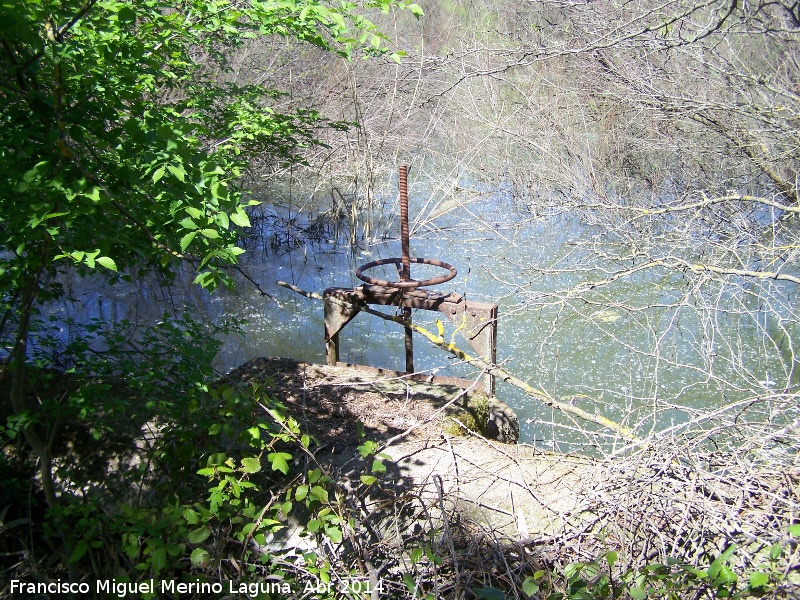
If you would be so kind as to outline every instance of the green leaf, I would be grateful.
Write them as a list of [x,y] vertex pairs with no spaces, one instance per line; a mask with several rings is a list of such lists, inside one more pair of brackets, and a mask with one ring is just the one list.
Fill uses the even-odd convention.
[[291,455],[283,452],[277,452],[275,453],[271,453],[268,455],[268,459],[272,464],[272,470],[276,470],[281,472],[287,475],[289,469],[287,461],[293,457]]
[[707,570],[707,574],[709,578],[714,579],[716,578],[718,574],[722,567],[722,563],[716,558],[711,564]]
[[85,540],[80,540],[74,549],[69,558],[69,562],[72,563],[79,561],[86,553],[89,547],[89,543]]
[[152,551],[150,559],[152,567],[156,573],[160,572],[166,564],[167,555],[165,546],[161,546]]
[[190,558],[192,565],[197,566],[206,566],[210,563],[210,559],[209,554],[205,549],[201,548],[196,548],[191,552]]
[[[255,473],[261,470],[261,464],[259,459],[254,457],[248,457],[241,459],[242,468],[241,470],[245,473]],[[273,463],[273,469],[275,468],[274,461]]]
[[194,230],[200,229],[195,220],[190,217],[187,217],[179,221],[179,225],[185,229]]
[[325,504],[328,500],[328,495],[327,491],[323,488],[319,486],[313,486],[310,491],[310,494],[321,502]]
[[110,270],[117,272],[117,268],[114,260],[109,257],[105,256],[101,256],[96,259],[96,262],[102,266]]
[[[226,453],[212,453],[208,458],[206,463],[210,466],[215,466],[224,464],[227,458]],[[211,429],[215,429],[213,425]],[[217,431],[220,429],[217,427]],[[214,435],[213,433],[210,435]]]
[[386,468],[384,464],[379,460],[375,460],[373,463],[371,471],[374,472],[380,473],[384,473],[386,472]]
[[305,499],[308,494],[309,489],[309,485],[299,485],[295,491],[295,498],[297,501],[301,501]]
[[341,543],[343,538],[341,530],[337,527],[325,527],[325,533],[328,538],[335,543]]
[[716,587],[722,584],[730,584],[734,583],[738,580],[738,576],[726,565],[722,565],[719,572],[718,576],[712,585]]
[[228,199],[229,193],[227,184],[224,182],[218,182],[211,187],[211,192],[213,197],[224,201]]
[[535,577],[528,576],[524,581],[522,586],[524,594],[531,597],[534,594],[539,591],[540,587],[536,581]]
[[[89,192],[83,195],[92,201],[92,202],[96,204],[100,202],[100,198],[101,188],[97,187],[98,186],[93,186]],[[51,218],[50,216],[47,218]]]
[[347,26],[344,19],[342,15],[336,12],[331,12],[329,15],[332,21],[333,21],[339,26],[340,30],[346,30]]
[[721,562],[727,562],[733,554],[738,546],[739,544],[733,543],[719,556],[717,560]]
[[367,486],[371,485],[377,481],[377,478],[373,476],[363,475],[360,478],[361,482]]
[[159,167],[153,174],[152,179],[154,184],[159,182],[162,178],[165,173],[165,168],[163,167]]
[[204,214],[202,211],[194,207],[190,206],[185,208],[185,212],[194,219],[200,219]]
[[319,530],[322,526],[323,525],[321,521],[314,519],[309,520],[309,521],[307,525],[308,530],[313,533]]
[[182,182],[185,182],[186,173],[183,167],[180,165],[169,164],[168,168],[171,173]]
[[181,238],[180,243],[181,252],[185,252],[187,248],[191,243],[197,234],[198,233],[196,230],[188,233]]
[[407,7],[416,18],[420,18],[424,16],[424,12],[422,8],[418,4],[414,3],[414,4],[407,5]]
[[642,588],[636,587],[632,587],[628,589],[629,595],[636,600],[644,600],[647,598],[647,594]]
[[358,446],[358,450],[361,456],[365,458],[370,455],[375,453],[377,451],[378,447],[376,443],[370,440],[369,440]]
[[771,560],[776,560],[782,555],[783,551],[783,547],[780,543],[776,543],[771,547],[769,556]]
[[225,173],[224,169],[218,164],[212,162],[208,162],[203,165],[203,172],[210,175],[224,175]]
[[438,556],[434,555],[430,548],[430,546],[426,544],[424,549],[426,555],[431,562],[439,567],[442,563],[442,558]]
[[749,580],[749,584],[751,588],[757,588],[765,586],[769,581],[769,575],[765,573],[756,571],[750,574]]
[[414,579],[412,575],[407,573],[403,575],[403,580],[407,588],[411,594],[415,597],[417,587]]
[[506,596],[502,591],[493,587],[488,587],[484,588],[471,588],[472,590],[478,598],[483,598],[489,600],[505,600]]
[[210,528],[206,527],[202,527],[197,529],[196,529],[189,532],[187,537],[190,543],[198,544],[203,542],[210,536],[211,532]]
[[136,17],[136,12],[128,6],[123,5],[117,13],[117,20],[125,22],[135,21]]
[[251,223],[248,216],[242,207],[237,207],[237,211],[230,215],[230,221],[236,225],[242,227],[251,227]]
[[199,521],[199,514],[195,511],[190,508],[186,508],[182,514],[183,517],[189,525],[196,525]]
[[605,558],[610,568],[613,568],[614,565],[617,561],[618,556],[617,552],[613,551],[610,551],[606,553]]

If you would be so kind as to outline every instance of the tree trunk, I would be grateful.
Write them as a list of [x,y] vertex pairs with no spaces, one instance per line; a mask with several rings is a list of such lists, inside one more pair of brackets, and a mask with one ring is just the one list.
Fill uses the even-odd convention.
[[[26,398],[26,362],[31,318],[49,248],[49,238],[43,242],[39,251],[30,255],[38,255],[30,272],[23,285],[20,306],[20,315],[15,342],[10,358],[9,365],[11,372],[11,386],[10,399],[15,415],[28,414],[35,417],[38,406]],[[38,459],[43,492],[49,509],[54,512],[60,505],[56,492],[52,466],[52,435],[43,438],[37,430],[41,425],[33,418],[34,423],[25,425],[22,432],[29,446]],[[73,545],[71,537],[63,528],[56,517],[54,524],[63,542],[62,549],[64,566],[68,569],[70,582],[77,582],[77,571],[74,565],[69,563]]]

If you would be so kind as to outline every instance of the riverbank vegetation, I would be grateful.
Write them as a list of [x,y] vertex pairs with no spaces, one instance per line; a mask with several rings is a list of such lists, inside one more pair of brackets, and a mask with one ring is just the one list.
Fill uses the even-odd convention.
[[[0,177],[4,185],[0,217],[3,480],[0,522],[3,582],[125,581],[287,582],[295,595],[337,596],[325,583],[370,582],[351,595],[375,597],[377,581],[396,597],[678,598],[788,596],[797,591],[798,541],[799,298],[800,15],[794,2],[721,0],[649,2],[438,2],[429,6],[383,0],[333,6],[314,2],[19,2],[0,1]],[[576,220],[584,232],[558,253],[521,264],[506,256],[484,264],[507,314],[545,323],[530,338],[540,362],[518,377],[556,386],[560,335],[569,319],[585,320],[626,356],[618,375],[628,386],[604,390],[574,381],[564,404],[589,403],[607,410],[636,440],[567,418],[541,419],[542,429],[577,432],[595,452],[595,483],[577,505],[534,534],[511,539],[483,531],[440,494],[434,503],[414,493],[395,499],[381,485],[386,459],[369,439],[362,440],[358,476],[346,482],[315,459],[315,441],[263,390],[220,384],[211,366],[221,336],[246,328],[246,323],[198,324],[185,314],[164,315],[160,323],[63,323],[38,313],[44,302],[66,297],[60,273],[106,277],[109,286],[155,273],[167,285],[180,265],[189,265],[197,284],[211,291],[233,283],[251,222],[264,217],[254,198],[269,197],[300,210],[310,203],[320,227],[341,228],[353,246],[381,233],[381,209],[396,163],[406,161],[429,195],[411,233],[439,236],[442,216],[457,217],[447,236],[483,227],[518,241],[536,223]],[[300,510],[305,521],[304,550],[285,552],[277,543],[288,516]],[[389,547],[378,525],[389,506],[412,525]]]

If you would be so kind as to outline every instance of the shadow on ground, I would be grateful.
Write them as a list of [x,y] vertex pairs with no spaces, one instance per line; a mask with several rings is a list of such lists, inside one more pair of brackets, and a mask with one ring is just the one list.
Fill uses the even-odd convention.
[[[362,526],[368,537],[386,544],[401,545],[417,530],[441,529],[443,512],[472,531],[486,530],[513,540],[526,540],[540,533],[552,532],[560,526],[557,515],[576,506],[575,492],[586,461],[543,454],[530,447],[504,443],[485,437],[491,418],[508,420],[510,409],[480,393],[466,394],[459,387],[406,380],[396,376],[347,368],[308,364],[287,359],[261,358],[248,362],[225,376],[228,382],[261,385],[261,391],[282,404],[299,423],[302,431],[313,436],[317,443],[312,449],[316,458],[348,492],[356,495],[361,474],[370,474],[372,456],[365,460],[358,451],[358,446],[368,439],[381,446],[391,441],[385,449],[387,471],[363,498],[357,498],[363,509]],[[306,545],[289,528],[277,542],[281,547]],[[454,399],[452,406],[442,412],[438,410]]]

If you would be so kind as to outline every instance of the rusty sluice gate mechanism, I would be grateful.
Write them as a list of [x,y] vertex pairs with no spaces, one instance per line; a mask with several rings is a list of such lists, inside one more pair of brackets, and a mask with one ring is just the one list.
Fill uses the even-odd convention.
[[[359,306],[374,305],[395,306],[403,309],[403,319],[410,323],[413,310],[429,310],[441,312],[462,334],[474,350],[485,360],[491,364],[496,363],[497,316],[497,305],[471,301],[458,294],[445,294],[423,288],[451,281],[457,274],[456,267],[436,259],[410,258],[409,239],[407,179],[407,168],[404,164],[399,169],[400,189],[402,257],[379,260],[367,263],[357,268],[356,276],[366,283],[356,288],[329,288],[324,291],[324,304],[326,356],[328,365],[357,366],[339,363],[339,331],[360,312]],[[429,265],[442,268],[449,272],[441,276],[425,280],[414,280],[411,276],[411,263]],[[375,267],[394,264],[398,271],[399,280],[394,281],[376,279],[368,276],[364,273]],[[406,374],[414,374],[412,329],[405,326],[405,342]],[[484,374],[483,391],[489,395],[494,393],[494,378]],[[452,378],[433,378],[439,381],[465,386],[472,385],[471,381]],[[332,297],[344,302],[349,306],[331,301]]]

